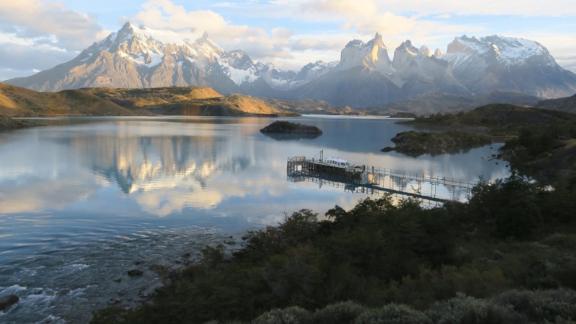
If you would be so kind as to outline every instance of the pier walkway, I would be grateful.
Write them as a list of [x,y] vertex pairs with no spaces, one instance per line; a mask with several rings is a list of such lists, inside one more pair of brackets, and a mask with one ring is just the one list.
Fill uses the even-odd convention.
[[287,175],[290,180],[295,182],[304,181],[314,182],[320,184],[328,184],[334,187],[342,186],[345,190],[369,193],[375,191],[380,191],[425,200],[438,202],[459,201],[464,201],[468,199],[475,184],[465,182],[454,179],[421,174],[409,173],[397,170],[377,168],[361,165],[352,165],[343,160],[331,159],[311,159],[301,156],[288,158],[287,167]]

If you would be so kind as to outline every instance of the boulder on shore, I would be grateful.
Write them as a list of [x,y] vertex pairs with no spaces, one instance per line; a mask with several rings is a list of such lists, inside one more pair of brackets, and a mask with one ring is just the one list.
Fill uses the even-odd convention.
[[131,277],[140,277],[144,274],[142,270],[136,269],[131,270],[127,271],[128,276]]
[[2,297],[0,297],[0,311],[4,311],[14,305],[20,301],[18,300],[20,300],[18,296],[11,294],[13,295],[9,295]]

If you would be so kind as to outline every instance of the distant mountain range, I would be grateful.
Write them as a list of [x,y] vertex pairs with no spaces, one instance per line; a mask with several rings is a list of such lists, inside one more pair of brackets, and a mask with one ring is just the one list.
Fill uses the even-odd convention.
[[283,71],[271,65],[255,62],[243,50],[224,51],[205,35],[194,41],[184,40],[174,43],[161,42],[157,31],[127,23],[119,31],[92,45],[70,61],[29,77],[7,80],[10,84],[42,91],[55,91],[88,87],[141,88],[183,86],[209,86],[224,94],[239,93],[270,98],[296,100],[309,99],[321,100],[337,106],[366,107],[379,107],[429,96],[439,96],[471,98],[487,96],[495,92],[512,93],[547,99],[574,95],[576,91],[576,74],[561,68],[545,47],[536,42],[523,39],[495,36],[479,38],[460,36],[449,44],[445,54],[438,50],[433,53],[426,47],[417,48],[408,40],[394,50],[392,60],[382,37],[378,34],[368,42],[353,40],[346,45],[338,62],[325,63],[320,61],[306,65],[299,71]]

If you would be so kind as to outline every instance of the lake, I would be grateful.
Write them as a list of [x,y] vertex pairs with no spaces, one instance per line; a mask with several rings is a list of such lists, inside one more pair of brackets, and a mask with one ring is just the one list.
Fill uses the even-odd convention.
[[[21,297],[19,304],[0,316],[0,322],[22,322],[81,323],[89,319],[92,310],[111,304],[131,305],[146,297],[161,282],[157,273],[163,267],[173,268],[194,260],[203,246],[223,242],[235,249],[237,240],[246,230],[277,224],[289,213],[304,208],[324,212],[335,205],[349,208],[369,194],[346,191],[339,187],[308,182],[287,181],[286,160],[292,156],[318,157],[319,152],[360,164],[474,182],[481,178],[491,180],[508,176],[509,172],[505,163],[491,158],[499,146],[489,146],[458,154],[412,158],[396,153],[380,153],[381,148],[392,145],[390,140],[397,133],[411,128],[392,119],[304,116],[293,120],[320,127],[325,134],[315,139],[276,140],[258,132],[273,120],[265,118],[214,118],[210,117],[178,118],[75,118],[58,125],[0,133],[0,296],[13,293]],[[131,278],[125,272],[132,269],[143,269],[144,276]]]

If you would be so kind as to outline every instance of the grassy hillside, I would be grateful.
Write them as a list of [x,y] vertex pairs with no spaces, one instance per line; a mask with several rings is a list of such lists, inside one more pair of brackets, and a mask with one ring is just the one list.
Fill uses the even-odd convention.
[[173,87],[169,88],[131,89],[112,89],[104,88],[82,89],[83,91],[136,111],[146,111],[157,114],[170,115],[229,115],[233,116],[246,115],[283,115],[287,113],[257,98],[239,95],[223,96],[212,88],[204,87],[193,88],[187,87]]
[[576,113],[576,95],[571,97],[547,100],[542,101],[537,104],[538,108],[546,109],[555,110],[573,113]]
[[425,117],[420,117],[408,123],[418,126],[433,127],[468,128],[472,127],[490,132],[496,135],[516,135],[522,128],[529,127],[540,127],[548,125],[559,124],[576,121],[576,114],[572,114],[564,112],[533,108],[522,107],[505,104],[492,104],[477,108],[471,111],[452,114],[436,114]]
[[55,93],[43,93],[4,84],[0,84],[0,115],[11,116],[47,116],[70,115],[196,115],[223,116],[262,115],[288,115],[292,114],[254,97],[238,95],[223,96],[211,88],[202,87],[180,88],[122,89],[98,88],[67,90]]
[[395,151],[411,156],[416,157],[425,154],[429,154],[434,155],[450,153],[459,153],[476,147],[480,147],[492,143],[492,138],[484,134],[476,134],[469,132],[450,131],[444,132],[427,132],[406,131],[397,134],[392,140],[396,147],[388,147],[383,149],[382,152]]
[[85,92],[74,90],[69,90],[56,93],[45,93],[12,86],[0,83],[0,115],[9,116],[47,116],[70,115],[135,115],[132,111],[113,102]]
[[122,106],[130,108],[151,108],[166,105],[184,103],[196,100],[212,99],[217,98],[222,98],[223,96],[212,88],[204,87],[193,88],[187,87],[167,87],[165,88],[137,89],[98,88],[93,88],[81,89],[80,91],[94,95],[104,99],[112,101]]

